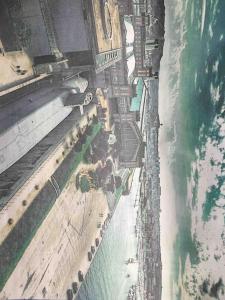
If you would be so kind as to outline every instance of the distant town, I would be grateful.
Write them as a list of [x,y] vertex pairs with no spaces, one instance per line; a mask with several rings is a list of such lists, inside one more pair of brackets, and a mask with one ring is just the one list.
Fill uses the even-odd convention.
[[158,81],[164,42],[164,4],[162,0],[0,0],[0,100],[0,299],[75,299],[99,248],[121,197],[129,195],[134,181],[134,171],[139,170],[135,203],[137,210],[135,232],[138,242],[136,258],[128,258],[127,265],[138,261],[138,279],[124,299],[161,299],[161,274],[162,270],[160,244],[160,192],[158,144],[158,131],[161,124],[158,115]]

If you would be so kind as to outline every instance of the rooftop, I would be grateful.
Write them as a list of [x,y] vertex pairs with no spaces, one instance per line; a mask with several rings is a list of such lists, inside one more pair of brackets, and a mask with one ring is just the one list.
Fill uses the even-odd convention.
[[139,79],[136,87],[136,92],[137,96],[133,97],[131,101],[131,106],[130,111],[139,111],[140,109],[142,97],[143,89],[143,80],[141,79]]

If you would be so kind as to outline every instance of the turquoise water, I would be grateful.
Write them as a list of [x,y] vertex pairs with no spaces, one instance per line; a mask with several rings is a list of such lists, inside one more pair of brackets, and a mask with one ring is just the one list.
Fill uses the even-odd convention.
[[[178,36],[173,35],[174,40],[178,39],[183,34],[182,41],[185,46],[181,53],[180,60],[180,69],[178,73],[171,74],[170,87],[172,90],[179,77],[179,94],[176,100],[175,121],[175,131],[176,138],[174,158],[172,168],[176,193],[176,201],[177,219],[179,230],[174,246],[174,261],[173,259],[174,280],[178,283],[179,269],[179,262],[177,257],[181,257],[182,267],[182,272],[185,272],[185,262],[189,254],[192,265],[199,264],[199,253],[198,244],[191,234],[192,211],[196,206],[199,200],[198,195],[200,175],[198,168],[193,172],[193,163],[197,161],[206,161],[206,144],[210,139],[213,149],[223,140],[223,136],[220,136],[221,124],[214,122],[218,118],[224,118],[225,67],[225,0],[217,0],[195,1],[193,0],[183,1],[186,5],[186,10],[182,12],[182,16],[181,20],[172,19],[173,14],[175,13],[177,1],[175,0],[172,7],[170,2],[170,9],[171,19],[168,30],[172,36],[172,27]],[[211,217],[212,212],[216,205],[217,201],[221,195],[221,189],[225,181],[225,177],[220,173],[217,177],[217,184],[209,185],[202,208],[202,222],[207,222]],[[209,169],[216,164],[223,170],[225,166],[223,161],[217,162],[214,161],[214,154],[212,154],[211,160],[204,167]],[[187,202],[188,194],[188,182],[192,179],[192,194],[191,205]],[[185,30],[180,26],[184,17]],[[181,299],[178,292],[177,299]]]
[[[136,189],[134,185],[130,195],[125,197],[123,195],[120,199],[115,212],[101,244],[83,284],[76,299],[81,300],[123,300],[127,298],[128,292],[130,287],[137,282],[137,264],[133,265],[126,265],[125,262],[128,258],[136,256],[137,246],[137,242],[135,234],[136,214],[136,208],[134,208]],[[128,273],[131,277],[127,277]]]
[[141,79],[139,79],[136,87],[136,94],[137,94],[136,96],[132,98],[131,105],[131,106],[130,110],[133,111],[140,111],[141,102],[142,98],[143,86],[143,80]]

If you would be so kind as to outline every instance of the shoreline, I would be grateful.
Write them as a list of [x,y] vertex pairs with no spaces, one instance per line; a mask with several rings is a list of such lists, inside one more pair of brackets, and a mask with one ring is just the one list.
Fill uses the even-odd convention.
[[[111,216],[100,243],[97,251],[100,251],[96,257],[97,253],[96,252],[82,283],[79,287],[79,289],[75,296],[75,299],[92,299],[107,299],[106,294],[110,293],[111,289],[115,289],[115,285],[119,288],[116,290],[118,299],[124,299],[124,292],[128,295],[131,285],[136,283],[138,279],[138,275],[137,264],[133,264],[126,265],[126,260],[130,257],[135,257],[137,244],[137,236],[133,231],[133,227],[136,223],[136,208],[134,206],[137,186],[133,185],[130,196],[121,196],[120,201],[117,202],[113,210],[111,210]],[[132,235],[132,240],[134,236],[135,243],[133,240],[128,249],[126,241],[126,247],[123,246],[123,250],[119,256],[123,256],[122,264],[119,270],[121,276],[119,276],[119,284],[117,279],[112,287],[110,283],[107,287],[99,281],[99,277],[96,271],[99,270],[99,266],[104,252],[104,260],[105,262],[100,266],[105,268],[101,272],[102,278],[106,280],[106,275],[112,277],[113,263],[115,257],[114,248],[110,255],[108,246],[112,244],[112,235],[114,241],[116,232],[115,227],[118,229],[117,223],[119,218],[122,225],[123,224],[125,215],[130,217],[131,215],[125,212],[123,208],[129,206],[128,210],[132,210],[133,217],[131,217],[132,221],[128,221],[129,225],[128,236]],[[89,288],[94,284],[93,291]],[[112,300],[114,294],[109,294]],[[117,237],[119,241],[122,238]],[[109,256],[111,261],[108,262]],[[125,275],[129,274],[129,278],[130,279]],[[97,291],[99,289],[102,291]]]
[[160,217],[161,239],[162,267],[162,280],[163,284],[162,293],[162,299],[173,300],[173,296],[171,291],[173,290],[173,255],[173,249],[177,234],[178,230],[178,225],[176,217],[176,210],[175,193],[176,195],[173,179],[172,171],[170,167],[170,157],[171,147],[174,141],[168,141],[167,137],[167,133],[168,127],[166,120],[167,120],[167,115],[163,109],[163,105],[168,105],[161,101],[165,99],[164,95],[159,94],[159,113],[161,122],[164,124],[159,131],[159,146],[160,168],[161,201],[161,213]]

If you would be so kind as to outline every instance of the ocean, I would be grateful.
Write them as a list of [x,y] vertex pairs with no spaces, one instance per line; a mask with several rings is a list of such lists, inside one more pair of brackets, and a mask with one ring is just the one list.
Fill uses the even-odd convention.
[[[135,233],[135,228],[137,212],[137,207],[134,207],[137,190],[137,186],[135,183],[132,187],[130,195],[121,197],[115,211],[110,223],[105,233],[104,237],[90,268],[85,280],[80,289],[77,298],[79,300],[125,300],[132,285],[137,283],[138,269],[138,264],[134,264],[126,265],[125,263],[128,258],[135,258],[137,251],[137,239]],[[134,182],[137,182],[138,176],[138,170],[134,176]]]
[[225,87],[225,0],[166,0],[166,40],[164,50],[164,57],[161,64],[162,75],[160,79],[160,88],[165,90],[160,94],[160,101],[164,106],[165,113],[161,107],[161,122],[165,123],[163,129],[168,149],[169,156],[168,163],[173,186],[177,232],[173,242],[171,263],[165,267],[170,269],[170,299],[225,299],[224,292],[225,274],[223,269],[225,261],[225,232],[224,228],[225,206],[225,105],[224,101]]

